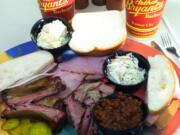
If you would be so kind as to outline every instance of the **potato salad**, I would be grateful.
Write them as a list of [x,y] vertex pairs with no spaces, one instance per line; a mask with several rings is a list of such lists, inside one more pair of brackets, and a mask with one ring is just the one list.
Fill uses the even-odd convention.
[[69,39],[68,34],[67,28],[61,21],[57,20],[54,21],[43,26],[42,30],[41,31],[38,35],[37,42],[38,46],[48,49],[52,49],[57,48],[65,44],[68,40]]

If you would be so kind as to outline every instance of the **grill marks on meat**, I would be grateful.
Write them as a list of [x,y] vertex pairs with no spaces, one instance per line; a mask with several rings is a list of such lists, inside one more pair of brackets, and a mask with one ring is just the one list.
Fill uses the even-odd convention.
[[59,76],[62,80],[62,82],[66,85],[66,89],[65,90],[60,92],[59,96],[64,98],[66,105],[66,109],[69,117],[74,127],[77,131],[79,135],[96,135],[97,133],[96,129],[97,129],[94,125],[91,115],[91,112],[92,108],[97,101],[102,97],[112,94],[114,91],[114,87],[108,84],[106,79],[105,81],[102,71],[103,64],[105,57],[77,57],[75,58],[70,60],[66,62],[59,64],[58,68],[57,69],[54,73],[55,76]]
[[60,122],[60,124],[64,122],[66,118],[65,112],[62,111],[63,109],[62,101],[57,97],[58,93],[64,89],[65,88],[61,81],[59,77],[48,77],[48,78],[37,80],[39,81],[34,82],[22,87],[20,87],[15,90],[16,92],[25,90],[22,95],[18,94],[16,95],[14,91],[13,92],[14,88],[12,90],[10,89],[5,92],[7,93],[3,93],[5,97],[5,101],[9,107],[1,114],[5,117],[20,117],[25,116],[39,118],[39,117],[46,120],[54,127]]

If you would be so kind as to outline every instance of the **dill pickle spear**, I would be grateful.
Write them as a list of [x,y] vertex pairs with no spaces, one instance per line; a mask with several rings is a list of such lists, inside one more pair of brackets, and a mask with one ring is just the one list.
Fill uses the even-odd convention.
[[29,131],[29,134],[27,135],[52,135],[52,132],[49,126],[46,124],[42,122],[36,122],[38,123],[34,123],[31,127]]
[[7,130],[11,130],[15,128],[19,125],[20,121],[18,119],[12,118],[14,119],[9,119],[2,125],[2,129]]

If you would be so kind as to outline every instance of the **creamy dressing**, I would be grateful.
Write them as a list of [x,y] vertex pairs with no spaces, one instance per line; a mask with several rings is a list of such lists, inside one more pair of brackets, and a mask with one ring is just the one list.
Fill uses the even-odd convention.
[[63,45],[67,42],[68,38],[68,34],[67,27],[61,22],[63,21],[56,20],[54,21],[43,26],[43,27],[40,33],[38,34],[37,41],[38,46],[48,49],[51,49],[59,47]]
[[132,53],[128,53],[127,55],[121,56],[117,56],[108,63],[107,68],[108,74],[112,81],[113,79],[116,83],[124,85],[131,85],[136,84],[144,80],[145,70],[145,69],[140,68],[138,65],[139,62],[137,58],[134,57]]

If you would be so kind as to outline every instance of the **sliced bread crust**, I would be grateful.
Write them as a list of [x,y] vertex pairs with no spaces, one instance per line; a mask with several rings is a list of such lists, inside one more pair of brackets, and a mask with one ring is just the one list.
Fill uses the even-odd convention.
[[175,76],[175,72],[173,67],[171,63],[165,56],[161,55],[156,55],[156,56],[148,58],[148,60],[150,64],[151,67],[149,71],[148,81],[147,88],[147,102],[150,113],[158,113],[167,107],[168,105],[171,101],[173,97],[175,89],[176,83]]

